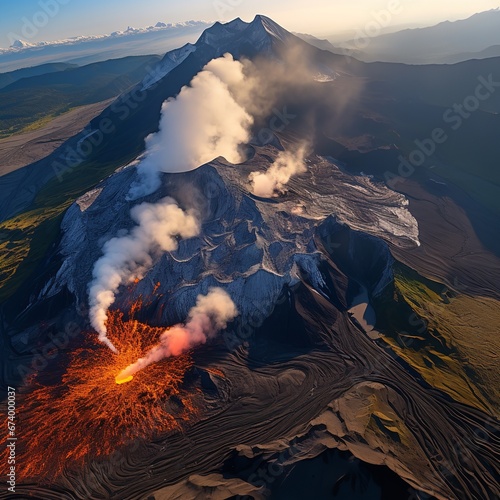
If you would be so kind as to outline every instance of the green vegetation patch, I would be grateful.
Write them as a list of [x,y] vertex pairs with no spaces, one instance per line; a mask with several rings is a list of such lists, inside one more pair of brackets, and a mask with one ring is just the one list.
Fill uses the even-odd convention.
[[26,212],[0,224],[0,301],[4,300],[14,293],[29,277],[46,253],[47,249],[57,236],[61,220],[65,209],[70,205],[68,203],[49,209],[37,209]]
[[408,267],[398,264],[395,268],[395,281],[393,289],[386,292],[385,296],[377,301],[377,326],[384,335],[382,339],[399,356],[421,375],[427,383],[447,393],[456,400],[479,408],[489,413],[497,413],[500,401],[499,381],[500,377],[496,368],[496,353],[500,343],[494,332],[500,318],[500,303],[491,299],[469,297],[458,295],[440,284],[421,277]]
[[61,181],[55,178],[44,186],[40,191],[30,209],[0,224],[0,302],[9,298],[31,277],[42,261],[51,245],[56,241],[59,235],[61,221],[67,208],[80,196],[91,189],[104,178],[112,174],[117,168],[133,159],[134,155],[130,156],[119,162],[101,163],[96,161],[85,163],[64,175]]
[[91,64],[80,67],[70,67],[63,70],[21,79],[0,89],[0,139],[19,132],[33,130],[40,127],[53,117],[61,115],[73,108],[103,101],[116,96],[129,89],[143,78],[159,59],[159,56],[134,56]]

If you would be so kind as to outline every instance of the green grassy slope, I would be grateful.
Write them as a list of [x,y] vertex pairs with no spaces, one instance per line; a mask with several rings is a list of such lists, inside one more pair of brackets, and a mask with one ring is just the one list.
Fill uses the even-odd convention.
[[32,67],[24,68],[4,73],[0,73],[0,89],[1,89],[15,82],[24,78],[30,78],[48,73],[52,73],[66,70],[66,69],[79,67],[75,64],[65,63],[48,63]]
[[500,408],[499,379],[497,364],[497,353],[500,346],[496,333],[500,314],[499,301],[480,297],[470,297],[452,292],[441,284],[428,280],[406,266],[399,264],[395,267],[395,283],[393,288],[386,290],[385,295],[376,301],[377,315],[377,328],[385,335],[381,338],[431,385],[444,391],[457,400],[494,414]]
[[53,117],[63,113],[75,107],[105,100],[124,92],[146,75],[149,67],[151,67],[159,60],[159,56],[137,56],[102,62],[74,68],[68,68],[62,71],[24,78],[0,89],[0,137],[4,137],[25,129],[34,123],[47,117]]

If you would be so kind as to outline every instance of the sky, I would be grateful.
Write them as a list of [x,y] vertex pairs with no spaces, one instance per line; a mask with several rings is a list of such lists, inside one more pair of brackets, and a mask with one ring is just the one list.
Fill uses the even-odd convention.
[[[361,29],[374,19],[387,19],[388,26],[431,25],[441,21],[463,19],[477,12],[499,7],[500,2],[495,0],[458,1],[454,0],[239,0],[16,0],[3,0],[0,4],[0,47],[8,47],[13,34],[27,41],[50,41],[73,36],[104,34],[129,27],[144,27],[161,22],[179,22],[189,20],[228,21],[238,16],[248,22],[257,14],[267,15],[289,30],[321,36],[329,36],[343,31]],[[23,27],[31,23],[32,27],[29,38],[21,35]]]

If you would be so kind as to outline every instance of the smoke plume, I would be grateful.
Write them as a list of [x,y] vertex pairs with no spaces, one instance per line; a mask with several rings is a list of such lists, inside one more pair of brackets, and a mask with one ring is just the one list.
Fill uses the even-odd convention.
[[[134,200],[154,192],[160,187],[160,172],[183,172],[191,170],[221,155],[232,163],[242,162],[241,146],[251,140],[252,127],[283,132],[294,116],[301,116],[305,125],[301,128],[306,136],[315,123],[345,123],[347,106],[358,92],[357,80],[350,78],[340,78],[334,87],[319,85],[312,76],[319,71],[304,48],[293,47],[276,59],[256,58],[253,62],[248,60],[237,61],[229,54],[209,62],[176,97],[168,100],[163,104],[158,132],[147,136],[145,156],[137,166],[138,178],[130,188],[127,199]],[[159,252],[177,249],[176,237],[188,238],[199,233],[200,225],[192,212],[183,212],[172,198],[167,198],[154,205],[145,202],[131,209],[131,216],[138,225],[124,236],[113,238],[104,245],[102,257],[96,262],[89,290],[91,322],[103,342],[114,349],[106,335],[107,309],[114,303],[116,294],[120,286],[143,277]],[[267,198],[283,191],[292,176],[305,171],[306,146],[280,153],[266,173],[253,172],[249,178],[253,194]],[[155,352],[162,356],[180,352],[176,345],[193,345],[204,341],[213,329],[212,316],[204,316],[207,324],[195,329],[196,315],[191,315],[186,326],[173,328],[179,336],[165,333],[165,338]],[[290,103],[294,105],[294,111],[287,111]],[[332,137],[334,130],[325,126]]]
[[230,163],[237,163],[243,160],[238,147],[250,139],[250,128],[254,120],[235,99],[228,87],[235,88],[244,83],[243,65],[228,54],[224,57],[212,60],[194,77],[189,85],[182,88],[177,97],[164,101],[158,132],[150,135],[146,139],[146,157],[137,167],[140,179],[132,185],[128,198],[135,199],[153,192],[160,186],[160,172],[183,172],[195,169],[219,156],[224,156]]
[[[183,87],[176,98],[167,100],[163,105],[158,132],[146,137],[146,156],[137,166],[139,179],[132,185],[127,198],[133,200],[154,192],[160,185],[160,172],[182,172],[191,170],[222,155],[232,163],[243,161],[238,147],[249,140],[253,119],[235,99],[229,88],[244,87],[243,65],[227,53],[224,57],[210,61],[193,79],[189,86]],[[103,247],[103,255],[96,263],[93,270],[93,279],[89,286],[90,322],[99,335],[99,339],[115,350],[106,335],[107,311],[114,302],[117,291],[121,285],[140,279],[153,264],[153,257],[161,251],[171,251],[177,248],[177,237],[187,238],[199,234],[200,224],[192,212],[185,213],[172,198],[165,198],[156,204],[144,203],[131,209],[131,217],[138,224],[129,234],[109,240]]]
[[183,212],[174,199],[167,197],[155,204],[145,203],[136,206],[131,209],[131,217],[138,224],[127,235],[112,238],[104,244],[102,257],[95,263],[93,271],[93,279],[89,286],[89,299],[91,324],[99,334],[99,340],[106,343],[112,350],[116,350],[106,335],[106,324],[108,308],[114,303],[117,290],[122,285],[143,277],[145,273],[153,264],[153,256],[161,251],[173,251],[177,249],[178,243],[176,237],[189,238],[197,235],[200,230],[199,222],[192,212]]
[[282,193],[285,185],[289,182],[290,178],[295,175],[306,171],[306,167],[304,161],[306,153],[306,146],[301,146],[294,152],[286,151],[280,152],[273,163],[266,172],[252,172],[249,177],[253,194],[260,197],[270,197],[278,193]]
[[152,348],[146,355],[127,367],[116,377],[117,381],[125,380],[151,364],[170,356],[177,356],[200,344],[204,344],[219,331],[226,328],[227,324],[237,316],[238,312],[235,305],[229,295],[222,288],[211,288],[206,296],[198,295],[196,305],[190,310],[185,325],[179,324],[167,329],[161,336],[159,344]]

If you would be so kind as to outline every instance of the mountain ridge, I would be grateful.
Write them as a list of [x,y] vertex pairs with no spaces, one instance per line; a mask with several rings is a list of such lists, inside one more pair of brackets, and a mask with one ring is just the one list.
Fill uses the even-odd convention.
[[[396,32],[369,38],[368,43],[359,55],[364,61],[369,62],[379,61],[412,64],[425,64],[455,62],[447,59],[461,52],[479,52],[491,46],[500,44],[500,12],[498,8],[475,14],[465,19],[454,21],[445,21],[432,26],[420,28],[411,28]],[[358,49],[356,40],[350,40],[342,45]]]
[[21,39],[14,40],[9,48],[0,48],[0,55],[13,51],[51,46],[70,45],[72,44],[123,36],[140,33],[173,29],[183,27],[193,27],[206,26],[212,24],[210,21],[197,21],[191,20],[186,22],[168,23],[157,22],[154,26],[149,26],[145,28],[135,28],[128,26],[126,30],[113,32],[108,34],[98,35],[82,35],[64,39],[49,41],[31,42]]

